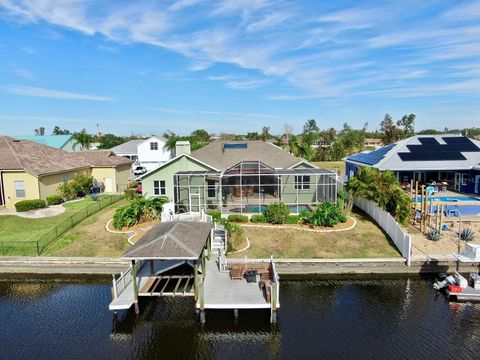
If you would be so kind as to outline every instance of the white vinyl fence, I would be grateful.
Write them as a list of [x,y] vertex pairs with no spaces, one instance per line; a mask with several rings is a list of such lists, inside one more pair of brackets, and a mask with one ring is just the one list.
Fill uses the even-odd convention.
[[408,266],[410,266],[411,256],[411,236],[406,233],[397,222],[389,213],[382,209],[373,201],[354,197],[354,205],[355,205],[367,213],[390,237],[402,255],[406,260]]

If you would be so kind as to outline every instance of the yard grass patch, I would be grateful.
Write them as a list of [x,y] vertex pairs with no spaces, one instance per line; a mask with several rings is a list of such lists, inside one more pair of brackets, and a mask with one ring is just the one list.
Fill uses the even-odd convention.
[[399,253],[386,234],[364,213],[360,211],[353,211],[352,216],[357,220],[357,225],[352,230],[324,233],[315,233],[298,230],[288,229],[254,228],[242,227],[245,235],[249,238],[251,245],[247,251],[241,253],[249,258],[268,258],[272,255],[276,258],[365,258],[400,257]]
[[59,215],[51,217],[34,219],[30,218],[24,218],[13,215],[4,215],[0,216],[0,241],[8,242],[9,241],[19,242],[26,241],[36,241],[43,235],[72,215],[94,202],[91,198],[86,198],[79,201],[70,202],[62,205],[66,208],[66,211]]
[[90,257],[117,257],[121,255],[131,246],[128,242],[128,234],[115,234],[106,231],[105,226],[108,221],[112,218],[116,209],[127,204],[127,200],[121,200],[103,209],[79,223],[73,228],[67,231],[45,250],[42,256]]
[[345,175],[345,162],[343,161],[322,161],[320,162],[312,162],[315,166],[336,172],[340,170],[340,175]]

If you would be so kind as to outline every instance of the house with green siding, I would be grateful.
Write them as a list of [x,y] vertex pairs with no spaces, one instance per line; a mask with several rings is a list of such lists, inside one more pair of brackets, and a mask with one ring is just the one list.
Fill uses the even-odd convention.
[[176,157],[159,167],[137,178],[142,182],[142,190],[145,196],[166,196],[174,203],[176,212],[208,210],[218,210],[225,214],[249,214],[262,213],[271,202],[284,202],[289,206],[292,214],[325,201],[336,201],[337,187],[337,174],[325,169],[319,169],[305,160],[294,156],[271,143],[262,141],[215,141],[201,149],[191,152],[189,142],[178,142],[176,146]]

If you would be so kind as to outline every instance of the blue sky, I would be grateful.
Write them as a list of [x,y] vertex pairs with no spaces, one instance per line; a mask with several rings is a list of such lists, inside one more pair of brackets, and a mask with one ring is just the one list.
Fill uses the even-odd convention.
[[370,130],[374,130],[387,112],[397,119],[407,113],[416,113],[416,129],[480,126],[480,1],[354,1],[216,0],[124,1],[70,0],[0,0],[0,134],[31,134],[36,127],[44,125],[49,133],[55,125],[72,130],[85,128],[93,132],[98,122],[102,131],[125,135],[133,133],[163,133],[167,128],[183,135],[199,127],[215,133],[259,131],[263,125],[270,126],[274,133],[282,132],[285,122],[299,132],[307,118],[315,118],[321,128],[339,127],[346,121],[358,128],[368,121]]

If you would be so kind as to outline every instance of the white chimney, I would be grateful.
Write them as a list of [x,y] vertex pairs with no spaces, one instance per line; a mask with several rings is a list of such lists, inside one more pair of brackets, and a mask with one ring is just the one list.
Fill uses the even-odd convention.
[[191,146],[189,141],[177,141],[175,145],[175,155],[178,156],[184,154],[191,155]]

